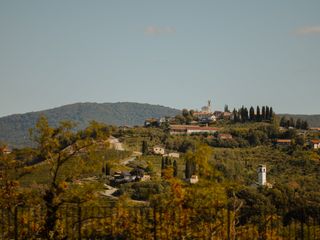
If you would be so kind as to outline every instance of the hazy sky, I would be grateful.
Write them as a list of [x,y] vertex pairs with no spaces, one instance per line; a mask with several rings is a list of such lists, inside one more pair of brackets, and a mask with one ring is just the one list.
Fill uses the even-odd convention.
[[254,105],[271,105],[276,112],[303,113],[320,113],[320,1],[270,0],[261,1],[255,0],[235,0],[231,1],[199,0],[144,0],[57,0],[53,1],[41,0],[0,0],[0,116],[46,109],[76,102],[111,102],[128,101],[157,104],[179,108],[200,108],[210,98],[215,109],[221,109],[227,103],[231,108]]

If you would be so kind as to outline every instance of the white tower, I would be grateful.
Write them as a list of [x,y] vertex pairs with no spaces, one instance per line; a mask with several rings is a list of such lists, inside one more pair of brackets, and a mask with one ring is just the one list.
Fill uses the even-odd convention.
[[259,165],[257,170],[258,174],[258,182],[260,186],[265,186],[267,182],[266,179],[266,165]]

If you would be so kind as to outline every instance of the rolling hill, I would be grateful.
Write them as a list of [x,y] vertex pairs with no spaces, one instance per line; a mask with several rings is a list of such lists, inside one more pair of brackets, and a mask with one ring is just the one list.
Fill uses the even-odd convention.
[[127,125],[131,126],[136,125],[142,125],[145,119],[150,117],[173,116],[179,113],[179,110],[158,105],[124,102],[120,102],[116,103],[78,103],[67,105],[52,109],[42,111],[19,114],[12,115],[0,118],[0,140],[8,144],[12,147],[19,147],[30,146],[32,143],[29,138],[28,130],[33,127],[41,114],[45,115],[48,119],[51,125],[56,126],[62,120],[70,120],[76,122],[79,129],[85,128],[91,120],[95,120],[101,122],[112,125]]

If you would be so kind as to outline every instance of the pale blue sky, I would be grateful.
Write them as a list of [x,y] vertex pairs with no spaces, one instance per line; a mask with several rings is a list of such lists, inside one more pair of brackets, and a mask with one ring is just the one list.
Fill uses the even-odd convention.
[[213,107],[221,109],[227,103],[231,108],[243,105],[272,105],[276,112],[303,113],[320,113],[320,102],[320,1],[270,0],[261,1],[255,0],[230,1],[200,0],[144,0],[72,0],[57,0],[53,1],[41,0],[0,0],[0,116],[46,109],[76,102],[109,102],[128,101],[157,104],[179,108],[200,108],[209,99],[213,99]]

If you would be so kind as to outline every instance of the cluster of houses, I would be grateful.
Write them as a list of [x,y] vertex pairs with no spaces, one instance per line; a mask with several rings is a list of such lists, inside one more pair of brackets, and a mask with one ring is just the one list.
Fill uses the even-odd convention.
[[202,111],[195,111],[193,114],[193,116],[197,118],[199,123],[206,124],[208,124],[216,121],[222,119],[229,120],[233,118],[233,114],[231,112],[225,111],[226,112],[218,111],[212,111],[211,105],[211,101],[209,99],[207,106],[202,107],[201,110]]
[[[228,120],[232,120],[233,118],[233,113],[232,113],[228,111],[222,112],[224,111],[212,111],[211,105],[211,101],[209,99],[207,106],[203,106],[200,111],[194,111],[193,114],[194,120],[189,124],[192,125],[205,124],[209,124],[221,119]],[[153,126],[160,126],[164,123],[168,123],[171,124],[175,122],[175,118],[173,117],[162,117],[158,119],[156,118],[150,118],[146,119],[144,124],[146,127]]]
[[151,180],[151,176],[147,174],[145,174],[144,170],[139,168],[135,168],[137,169],[133,169],[131,172],[123,171],[118,171],[113,174],[109,179],[112,185],[116,186],[117,185],[125,183],[134,182],[146,181]]
[[157,145],[152,148],[153,154],[158,155],[160,155],[164,157],[179,158],[180,156],[180,154],[176,152],[168,152],[165,148],[165,147]]

